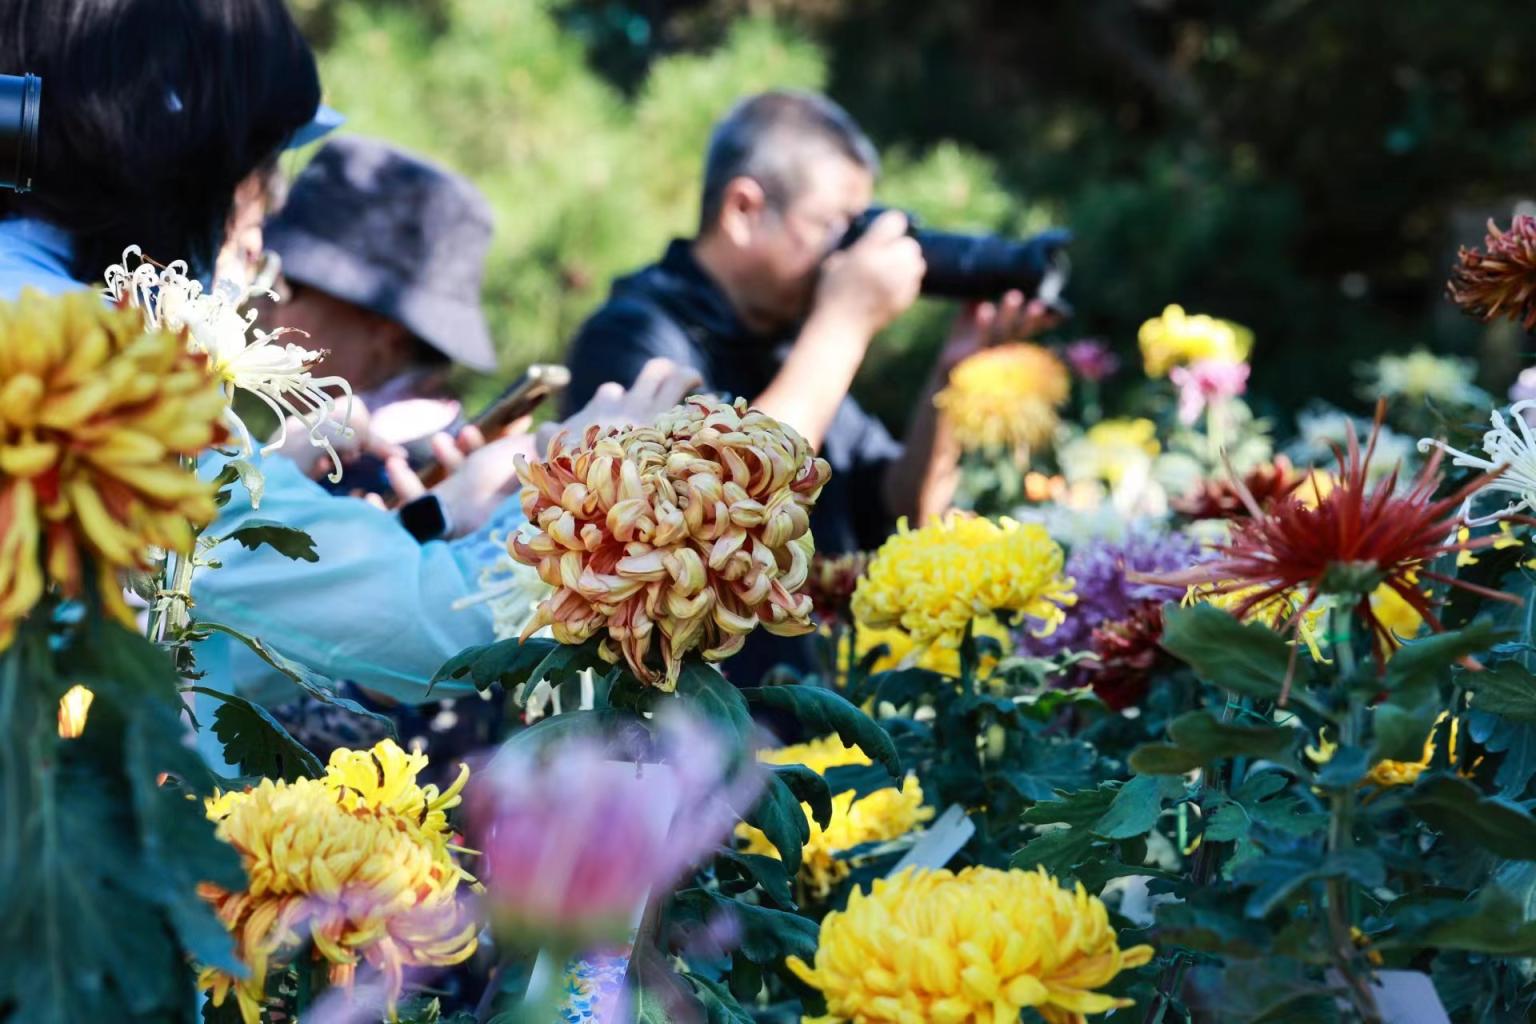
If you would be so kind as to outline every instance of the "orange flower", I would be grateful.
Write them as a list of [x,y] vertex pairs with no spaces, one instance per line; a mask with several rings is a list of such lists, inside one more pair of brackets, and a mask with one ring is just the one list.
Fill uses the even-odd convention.
[[192,526],[210,521],[216,512],[213,486],[200,480],[180,463],[224,438],[225,399],[202,357],[190,354],[177,335],[145,328],[139,312],[109,309],[95,293],[84,291],[50,298],[29,290],[16,303],[0,303],[0,650],[7,646],[17,623],[41,597],[49,580],[72,599],[83,592],[86,565],[95,567],[99,599],[126,625],[134,621],[121,596],[120,570],[152,568],[152,548],[187,551],[193,540]]
[[508,547],[515,560],[535,567],[556,593],[542,603],[522,633],[525,639],[547,624],[561,643],[580,643],[602,632],[601,656],[613,663],[622,656],[639,679],[668,692],[675,687],[684,654],[698,648],[706,660],[722,660],[740,649],[748,633],[759,624],[779,636],[810,632],[811,599],[798,592],[806,580],[813,548],[808,516],[831,470],[792,429],[738,401],[730,406],[695,397],[665,413],[651,426],[616,430],[591,427],[578,442],[557,436],[544,462],[518,461],[524,511],[535,531],[531,537],[514,536]]

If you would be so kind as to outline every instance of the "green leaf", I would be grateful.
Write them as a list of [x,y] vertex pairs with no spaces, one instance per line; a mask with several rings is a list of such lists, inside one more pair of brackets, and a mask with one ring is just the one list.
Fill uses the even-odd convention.
[[778,851],[789,874],[798,873],[801,864],[803,847],[810,837],[809,824],[799,800],[782,779],[775,775],[771,777],[760,800],[744,819],[746,823],[760,829],[768,840]]
[[899,707],[922,702],[926,698],[954,687],[954,681],[940,673],[925,669],[907,668],[887,671],[870,676],[866,688],[872,688],[877,702],[889,703]]
[[744,853],[723,848],[717,854],[718,871],[723,875],[731,875],[747,884],[747,890],[756,885],[771,902],[785,909],[793,910],[796,906],[791,887],[791,879],[783,860],[763,855]]
[[1500,856],[1513,860],[1536,860],[1536,817],[1520,805],[1501,797],[1484,795],[1469,781],[1442,772],[1421,779],[1405,799],[1405,804],[1430,826],[1443,833],[1472,842]]
[[1094,789],[1063,795],[1061,799],[1037,803],[1019,816],[1024,823],[1037,825],[1060,823],[1067,827],[1047,831],[1026,843],[1011,859],[1011,866],[1026,869],[1041,865],[1053,874],[1060,876],[1070,875],[1075,867],[1083,861],[1096,846],[1095,826],[1111,808],[1121,788],[1119,782],[1107,782]]
[[819,934],[818,922],[796,914],[752,905],[709,893],[717,911],[734,917],[740,928],[739,952],[754,964],[779,967],[788,956],[795,955],[808,962],[814,960]]
[[313,563],[319,560],[312,537],[303,531],[272,520],[248,519],[241,526],[215,541],[215,545],[233,539],[249,550],[255,550],[261,546],[266,545],[291,560],[301,560]]
[[1051,874],[1060,877],[1072,876],[1075,868],[1084,861],[1095,848],[1095,836],[1087,827],[1063,827],[1042,834],[1030,840],[1012,856],[1010,867],[1025,869],[1043,867]]
[[1155,827],[1164,800],[1182,794],[1183,785],[1178,779],[1161,779],[1152,775],[1142,775],[1134,778],[1121,787],[1107,811],[1093,827],[1093,832],[1102,838],[1112,840],[1127,839],[1145,835]]
[[830,795],[835,796],[845,792],[853,791],[855,800],[860,799],[874,792],[893,787],[893,781],[885,769],[876,764],[841,765],[828,768],[822,776],[827,786]]
[[1416,761],[1421,756],[1426,738],[1432,729],[1441,709],[1437,701],[1426,700],[1411,708],[1394,703],[1382,703],[1375,708],[1373,714],[1373,740],[1370,756],[1372,761],[1387,759],[1403,761]]
[[1471,690],[1471,707],[1529,726],[1536,723],[1536,676],[1517,661],[1507,661],[1486,667],[1483,671],[1466,675],[1463,679],[1464,685]]
[[1182,715],[1170,724],[1169,733],[1172,743],[1146,745],[1133,752],[1130,759],[1131,767],[1142,774],[1182,774],[1209,764],[1216,759],[1241,756],[1287,762],[1299,735],[1294,728],[1268,725],[1252,726],[1224,722],[1209,711],[1199,710]]
[[692,658],[684,660],[675,693],[690,710],[719,729],[725,738],[732,742],[739,756],[747,756],[755,727],[743,692],[723,676],[716,667]]
[[1483,619],[1479,619],[1460,630],[1439,633],[1405,643],[1387,662],[1383,683],[1396,702],[1412,706],[1424,699],[1433,699],[1440,683],[1447,680],[1452,666],[1463,658],[1485,651],[1509,636],[1508,632]]
[[808,685],[749,688],[742,692],[751,703],[788,712],[796,716],[812,735],[823,735],[835,732],[848,746],[856,746],[875,762],[884,766],[893,779],[900,780],[904,777],[899,756],[890,737],[882,727],[862,711],[832,690]]
[[1489,885],[1480,890],[1474,899],[1416,901],[1404,908],[1389,910],[1394,927],[1388,935],[1376,941],[1379,948],[1434,949],[1455,949],[1504,957],[1536,957],[1536,921],[1527,920],[1523,901],[1496,885]]
[[245,645],[267,664],[292,681],[310,697],[322,703],[335,706],[374,721],[385,727],[390,737],[398,739],[398,734],[394,721],[386,715],[374,712],[352,700],[338,696],[331,680],[301,664],[281,655],[260,640],[224,624],[199,619],[191,626],[192,631],[216,632],[231,636]]
[[810,806],[813,818],[822,829],[830,827],[833,810],[830,789],[823,778],[804,764],[774,766],[773,773],[785,782],[801,803]]
[[1235,882],[1254,887],[1246,905],[1246,913],[1253,918],[1264,917],[1281,906],[1301,889],[1311,883],[1334,877],[1346,877],[1368,888],[1381,885],[1385,878],[1385,867],[1379,855],[1369,849],[1355,848],[1326,855],[1321,861],[1309,856],[1270,856],[1248,861],[1234,872]]
[[187,690],[205,695],[223,702],[213,715],[212,730],[223,746],[226,760],[238,766],[243,774],[291,781],[302,777],[317,778],[324,772],[320,760],[296,739],[263,707],[243,697],[200,686],[190,686]]
[[[694,994],[705,1011],[705,1024],[754,1024],[755,1020],[751,1014],[744,1010],[731,991],[719,983],[691,972],[685,972],[682,977],[694,988]],[[756,970],[760,985],[761,973],[757,966],[739,954],[733,958],[732,984],[734,988],[738,974],[745,974],[742,965]]]
[[1164,606],[1164,631],[1160,646],[1191,666],[1202,681],[1245,696],[1270,700],[1277,699],[1284,687],[1292,656],[1290,647],[1281,635],[1259,623],[1242,623],[1225,611],[1206,603],[1183,608],[1170,603]]

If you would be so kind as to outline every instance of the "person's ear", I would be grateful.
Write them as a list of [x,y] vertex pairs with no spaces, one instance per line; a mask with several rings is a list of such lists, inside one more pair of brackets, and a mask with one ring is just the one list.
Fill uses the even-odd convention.
[[719,226],[721,233],[737,247],[745,248],[750,244],[759,230],[768,205],[766,193],[758,182],[748,177],[736,177],[725,186],[722,198]]

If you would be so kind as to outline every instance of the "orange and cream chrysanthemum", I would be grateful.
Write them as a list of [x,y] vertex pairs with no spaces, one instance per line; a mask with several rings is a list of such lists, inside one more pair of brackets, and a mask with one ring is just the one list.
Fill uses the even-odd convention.
[[518,462],[523,505],[532,533],[510,540],[512,558],[534,567],[556,593],[541,603],[523,638],[548,625],[561,643],[580,643],[602,633],[601,654],[612,664],[622,657],[640,680],[664,690],[674,689],[684,654],[698,649],[706,660],[720,660],[736,652],[758,624],[780,636],[811,632],[811,597],[801,594],[813,549],[808,516],[831,471],[795,431],[740,401],[728,406],[696,397],[665,413],[653,425],[622,429],[591,428],[579,439],[556,437],[544,462]]
[[18,621],[39,601],[50,582],[67,598],[85,593],[87,567],[95,571],[97,597],[120,620],[131,627],[134,620],[121,595],[120,571],[152,568],[156,549],[186,551],[193,544],[193,529],[215,516],[214,489],[181,464],[224,437],[225,399],[202,357],[193,354],[170,332],[147,328],[137,311],[107,308],[96,294],[86,291],[50,297],[28,290],[14,303],[0,303],[0,650],[8,646]]

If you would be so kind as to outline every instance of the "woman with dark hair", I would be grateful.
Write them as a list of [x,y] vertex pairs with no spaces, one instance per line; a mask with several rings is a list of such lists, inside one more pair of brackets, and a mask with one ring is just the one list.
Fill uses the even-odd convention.
[[296,133],[315,119],[321,97],[315,58],[281,0],[0,0],[0,73],[37,73],[43,81],[35,192],[23,194],[0,193],[0,298],[28,284],[54,291],[97,280],[130,244],[161,260],[186,259],[198,277],[211,274],[239,184],[274,162]]

